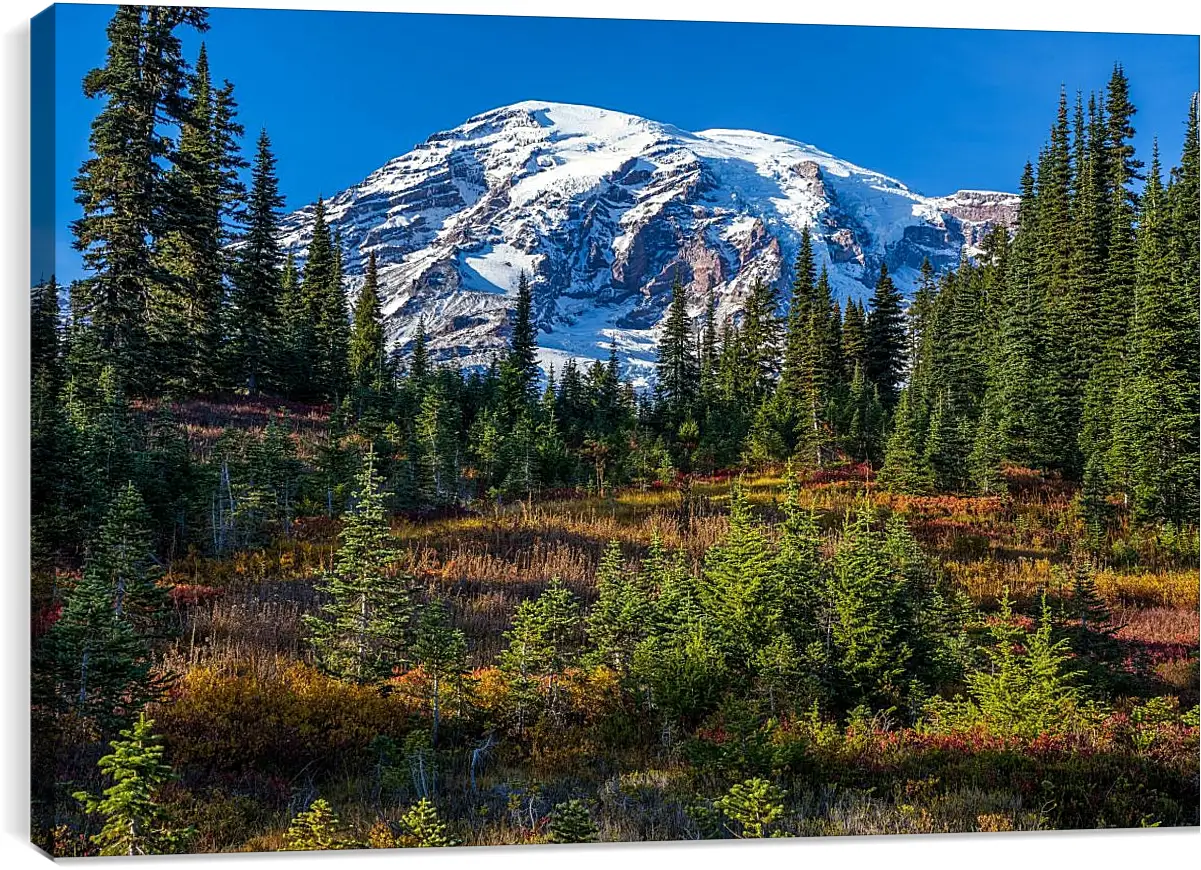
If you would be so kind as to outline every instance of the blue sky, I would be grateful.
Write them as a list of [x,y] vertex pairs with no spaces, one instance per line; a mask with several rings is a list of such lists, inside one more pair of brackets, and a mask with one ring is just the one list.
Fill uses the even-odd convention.
[[[1015,190],[1024,161],[1034,159],[1052,120],[1061,83],[1070,91],[1102,88],[1117,60],[1130,76],[1139,149],[1149,158],[1150,137],[1158,135],[1168,165],[1178,157],[1189,95],[1198,88],[1198,37],[935,29],[920,29],[226,9],[212,9],[208,34],[183,33],[191,58],[204,38],[215,78],[234,81],[250,151],[259,128],[266,125],[278,156],[281,187],[290,209],[350,186],[395,155],[483,110],[529,98],[582,103],[630,112],[688,129],[748,128],[798,139],[935,196],[962,188]],[[87,152],[89,125],[100,105],[82,96],[80,82],[87,70],[103,63],[111,6],[58,5],[56,12],[54,218],[35,208],[34,238],[54,224],[54,255],[34,253],[33,278],[55,270],[62,281],[80,276],[79,256],[71,249],[68,222],[78,215],[70,182]]]

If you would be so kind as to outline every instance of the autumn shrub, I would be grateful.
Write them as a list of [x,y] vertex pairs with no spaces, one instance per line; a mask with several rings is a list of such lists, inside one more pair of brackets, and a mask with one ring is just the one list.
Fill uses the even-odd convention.
[[297,663],[287,666],[276,679],[224,674],[202,666],[183,676],[170,702],[163,705],[158,717],[176,763],[224,771],[263,770],[295,771],[309,764],[320,766],[336,760],[360,756],[378,734],[402,736],[412,724],[412,712],[402,699],[382,696],[377,688],[347,684],[325,676],[305,665]]

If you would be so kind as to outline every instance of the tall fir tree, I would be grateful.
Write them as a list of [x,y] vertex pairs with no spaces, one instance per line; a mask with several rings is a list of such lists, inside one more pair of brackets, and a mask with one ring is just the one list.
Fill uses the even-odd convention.
[[867,341],[865,317],[862,306],[856,300],[848,299],[843,314],[841,333],[841,353],[845,380],[851,381],[857,368],[865,369],[867,364]]
[[163,182],[166,163],[175,151],[161,124],[188,124],[190,104],[186,96],[186,65],[176,30],[183,26],[207,30],[207,12],[199,7],[162,7],[118,6],[107,28],[108,48],[104,65],[89,72],[82,83],[85,97],[104,100],[104,107],[93,121],[89,144],[92,155],[82,163],[74,184],[83,215],[71,224],[76,246],[90,275],[78,290],[88,326],[96,331],[96,345],[124,382],[141,391],[155,388],[146,323],[153,287],[172,278],[154,257],[154,243],[191,214],[179,214]]
[[285,332],[283,321],[283,305],[295,305],[298,300],[291,298],[285,300],[282,278],[283,256],[281,248],[279,220],[284,198],[280,195],[276,169],[276,160],[267,131],[263,128],[258,138],[251,176],[252,180],[247,206],[246,231],[241,239],[227,322],[231,377],[234,383],[254,395],[267,388],[280,389],[283,385],[285,364],[281,361]]
[[1184,522],[1193,520],[1197,513],[1198,433],[1197,371],[1195,365],[1196,335],[1187,295],[1173,286],[1171,214],[1162,182],[1157,146],[1143,193],[1135,269],[1135,302],[1126,349],[1125,375],[1115,395],[1109,464],[1110,477],[1128,494],[1137,518]]
[[899,395],[899,389],[905,374],[905,364],[908,341],[904,315],[903,296],[888,274],[887,266],[882,264],[879,277],[873,293],[865,326],[866,347],[865,352],[865,375],[877,388],[882,406],[889,412],[895,405]]
[[354,307],[352,329],[348,350],[350,378],[359,408],[359,415],[363,413],[363,405],[373,395],[382,395],[387,376],[382,317],[378,283],[378,269],[375,251],[369,255],[364,281]]
[[537,350],[537,330],[534,319],[532,286],[526,273],[522,271],[519,277],[515,310],[510,340],[509,361],[517,373],[524,392],[531,393],[538,377]]
[[748,382],[751,386],[753,400],[758,402],[769,395],[779,371],[780,320],[778,314],[778,300],[775,286],[769,283],[757,280],[753,285],[745,305],[742,334],[747,357],[746,361]]
[[677,274],[671,290],[671,299],[658,347],[657,374],[657,384],[658,396],[670,428],[675,429],[690,412],[696,397],[699,377],[699,369],[691,334],[685,289]]

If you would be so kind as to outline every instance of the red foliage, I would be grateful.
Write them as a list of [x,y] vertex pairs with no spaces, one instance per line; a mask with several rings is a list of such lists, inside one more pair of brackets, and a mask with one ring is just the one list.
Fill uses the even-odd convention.
[[41,608],[33,614],[31,621],[31,634],[34,639],[40,638],[48,632],[61,616],[63,607],[62,602],[57,602]]
[[196,584],[177,584],[170,589],[169,595],[177,608],[207,603],[221,596],[222,590],[214,587]]

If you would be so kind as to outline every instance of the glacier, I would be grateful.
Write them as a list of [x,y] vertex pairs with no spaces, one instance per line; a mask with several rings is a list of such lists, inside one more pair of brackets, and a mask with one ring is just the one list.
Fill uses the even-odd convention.
[[[829,270],[831,286],[839,302],[867,297],[884,262],[903,291],[912,291],[924,258],[940,272],[975,254],[985,233],[994,225],[1013,226],[1019,198],[1003,191],[962,191],[931,199],[892,178],[849,163],[805,143],[755,131],[715,129],[695,132],[609,109],[542,101],[526,101],[485,112],[448,131],[439,132],[325,202],[327,221],[341,235],[349,294],[356,295],[369,254],[376,254],[389,347],[405,352],[423,319],[432,357],[469,366],[484,366],[506,345],[519,276],[524,270],[532,284],[542,366],[559,368],[569,359],[601,360],[615,347],[626,376],[642,387],[651,381],[658,333],[676,276],[686,286],[689,312],[699,322],[712,294],[721,318],[737,316],[755,280],[778,283],[786,300],[802,228],[810,227],[817,262]],[[283,245],[302,264],[312,229],[312,204],[283,218]]]

